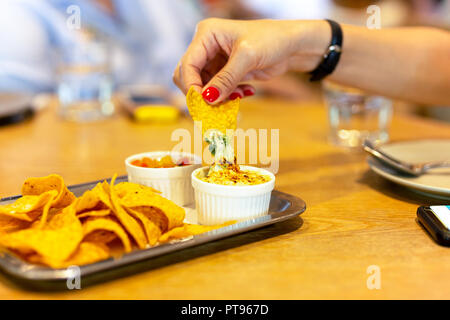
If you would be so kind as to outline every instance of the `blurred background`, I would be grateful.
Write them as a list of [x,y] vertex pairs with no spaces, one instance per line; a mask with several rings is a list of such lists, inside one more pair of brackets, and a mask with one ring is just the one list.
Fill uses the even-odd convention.
[[[142,119],[151,118],[155,116],[170,119],[178,114],[167,106],[183,111],[185,99],[172,82],[173,70],[191,40],[197,22],[207,17],[219,17],[235,19],[255,19],[262,18],[285,19],[317,19],[330,18],[342,23],[366,26],[368,5],[377,4],[380,8],[382,28],[410,25],[429,25],[446,29],[450,28],[450,0],[415,0],[411,1],[395,0],[366,1],[362,0],[283,0],[98,0],[1,0],[0,5],[0,117],[7,117],[27,105],[45,105],[51,94],[58,96],[60,114],[65,118],[81,121],[89,121],[111,115],[122,106],[134,116]],[[274,96],[308,102],[317,102],[323,100],[321,84],[311,84],[306,77],[296,74],[288,74],[279,78],[256,84],[258,95]],[[396,112],[411,113],[450,122],[450,109],[443,106],[430,106],[414,105],[401,101],[395,101]],[[136,107],[149,104],[160,108],[142,110],[135,115]]]

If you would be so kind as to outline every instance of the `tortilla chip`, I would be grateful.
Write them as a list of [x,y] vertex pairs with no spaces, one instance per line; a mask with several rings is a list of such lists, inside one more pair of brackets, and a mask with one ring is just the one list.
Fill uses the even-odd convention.
[[64,262],[65,266],[76,265],[84,265],[92,263],[99,261],[104,260],[110,257],[110,252],[109,248],[105,245],[101,243],[97,243],[87,242],[83,241],[80,245],[79,249],[66,261]]
[[85,211],[89,211],[101,207],[106,208],[107,206],[102,203],[96,191],[90,190],[88,190],[84,192],[82,196],[77,199],[75,203],[75,209],[77,214]]
[[140,221],[143,227],[147,237],[147,242],[152,246],[156,244],[158,240],[161,235],[161,231],[160,227],[151,220],[144,214],[138,211],[131,208],[126,208],[127,213],[128,212],[134,217]]
[[[123,226],[134,239],[139,248],[145,248],[147,244],[146,236],[142,228],[136,220],[128,214],[122,206],[118,197],[114,189],[106,183],[103,187],[109,191],[114,213],[120,222]],[[111,186],[114,186],[114,182],[117,175],[114,175],[111,181]]]
[[44,207],[42,213],[42,214],[37,226],[39,228],[43,228],[46,222],[47,222],[47,218],[51,205],[55,198],[53,197]]
[[30,222],[35,220],[41,213],[41,209],[54,198],[57,194],[56,190],[51,190],[38,195],[25,195],[18,199],[13,203],[5,205],[0,206],[0,216],[9,216],[18,219]]
[[113,206],[111,202],[110,195],[110,189],[108,183],[105,181],[101,182],[103,183],[98,183],[92,190],[104,205],[112,210],[113,210]]
[[129,182],[121,182],[115,185],[114,186],[115,190],[119,198],[123,198],[126,195],[132,193],[140,193],[145,192],[156,193],[160,194],[161,192],[151,187],[138,184]]
[[139,207],[125,208],[128,210],[133,210],[134,212],[138,212],[144,215],[157,226],[162,233],[167,232],[169,223],[168,224],[168,219],[164,212],[159,209],[152,207],[144,206]]
[[[159,211],[163,213],[167,219],[167,225],[160,229],[164,232],[171,229],[182,225],[185,217],[185,212],[183,208],[177,205],[171,201],[165,198],[160,195],[155,193],[143,192],[137,193],[131,193],[124,196],[120,201],[123,206],[127,208],[132,208],[138,211],[143,212],[146,214],[148,213],[150,219],[156,223],[151,217],[157,214],[157,211]],[[147,210],[142,209],[142,207],[149,207],[154,208],[159,210]]]
[[106,230],[96,230],[92,232],[85,236],[83,240],[86,241],[90,242],[97,243],[107,244],[118,238],[117,234],[113,232]]
[[43,228],[46,224],[42,221],[48,221],[52,219],[55,215],[61,212],[64,208],[51,208],[51,203],[47,203],[43,210],[41,214],[41,217],[37,219],[32,223],[30,227],[33,228]]
[[[120,224],[116,222],[112,219],[107,217],[95,217],[93,218],[89,218],[83,225],[83,235],[88,236],[92,232],[98,230],[103,230],[113,232],[119,237],[122,242],[126,253],[131,251],[131,245],[128,236]],[[91,240],[92,242],[92,237]]]
[[86,211],[76,216],[80,219],[88,217],[103,217],[107,216],[111,213],[110,209],[101,209],[103,210],[98,210]]
[[203,225],[185,224],[183,226],[175,228],[165,233],[160,237],[159,242],[162,243],[174,240],[178,240],[184,238],[200,234],[207,232],[224,227],[236,223],[236,221],[230,221],[220,225],[207,226]]
[[83,237],[83,232],[81,224],[75,213],[73,206],[69,206],[60,213],[54,216],[43,229],[33,228],[27,229],[5,234],[0,236],[0,246],[23,253],[35,252],[44,258],[53,261],[64,261],[76,250]]
[[28,221],[21,220],[7,216],[0,216],[0,236],[2,232],[3,233],[7,233],[16,231],[30,227],[31,222],[26,222]]
[[45,204],[39,224],[39,228],[43,228],[47,220],[47,214],[51,207],[58,208],[62,208],[66,207],[72,203],[76,198],[73,193],[69,191],[65,185],[63,180],[61,176],[54,174],[44,177],[34,178],[30,178],[25,181],[22,187],[22,195],[39,195],[43,193],[52,190],[57,190],[57,195],[53,197],[53,200]]
[[227,129],[236,129],[237,121],[237,116],[239,109],[240,99],[230,100],[213,106],[205,102],[201,94],[196,91],[191,86],[186,97],[186,102],[190,113],[194,121],[202,121],[202,131],[203,135],[208,129],[215,129],[219,130],[225,134]]
[[43,264],[49,266],[53,268],[63,268],[75,265],[79,266],[88,264],[107,259],[110,255],[110,251],[108,247],[101,243],[96,243],[84,241],[74,253],[68,260],[62,261],[54,260],[40,256],[36,254],[30,255],[28,258],[29,262]]
[[56,174],[52,174],[45,177],[34,178],[30,178],[25,181],[22,187],[22,195],[39,195],[50,190],[55,190],[59,193],[51,206],[58,208],[62,208],[67,206],[71,204],[76,198],[73,193],[69,191],[65,185],[62,177]]

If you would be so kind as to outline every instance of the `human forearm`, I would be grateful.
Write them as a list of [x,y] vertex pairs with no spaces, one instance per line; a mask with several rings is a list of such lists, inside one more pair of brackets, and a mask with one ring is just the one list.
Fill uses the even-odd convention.
[[[218,19],[203,20],[197,27],[196,35],[174,73],[174,82],[186,93],[192,87],[203,94],[206,101],[213,104],[242,95],[242,82],[271,79],[288,71],[309,72],[315,69],[320,62],[330,42],[331,36],[330,27],[326,21],[312,20],[260,20],[242,21]],[[336,69],[327,78],[342,84],[387,96],[423,103],[450,105],[450,36],[447,32],[429,28],[406,28],[375,30],[359,27],[343,25],[343,45],[341,57]]]
[[[360,27],[343,25],[344,40],[341,58],[335,71],[330,75],[329,79],[345,85],[351,86],[379,94],[421,103],[440,104],[450,104],[450,35],[444,31],[428,28],[402,28],[375,30],[370,30]],[[317,21],[315,26],[310,29],[310,39],[305,40],[309,45],[311,56],[322,46],[322,53],[328,44],[323,44],[326,39],[330,40],[330,31],[323,28],[328,26],[322,22]],[[305,65],[297,65],[293,64],[291,69],[304,69]],[[309,36],[302,35],[303,39]]]

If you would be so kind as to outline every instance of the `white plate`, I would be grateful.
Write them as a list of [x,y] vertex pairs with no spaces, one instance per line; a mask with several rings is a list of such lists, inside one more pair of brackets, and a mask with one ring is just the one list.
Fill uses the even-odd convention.
[[[401,174],[373,158],[369,156],[368,162],[371,169],[376,173],[391,181],[422,192],[429,193],[442,197],[446,199],[450,199],[450,168],[445,168],[433,170],[428,173],[418,177],[413,177]],[[419,141],[409,141],[392,143],[380,146],[380,149],[396,158],[400,160],[411,162],[420,162],[450,160],[450,140],[421,140]]]

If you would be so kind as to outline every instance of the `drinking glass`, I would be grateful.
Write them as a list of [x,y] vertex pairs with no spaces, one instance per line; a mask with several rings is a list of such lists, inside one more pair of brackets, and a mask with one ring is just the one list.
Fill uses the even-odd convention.
[[389,129],[392,113],[392,101],[382,96],[372,95],[353,88],[341,86],[325,80],[323,87],[325,101],[328,111],[328,117],[330,128],[330,132],[329,137],[331,142],[336,145],[352,148],[359,148],[365,139],[369,139],[376,143],[383,143],[389,141]]
[[59,101],[59,114],[65,119],[80,122],[87,122],[99,120],[114,114],[114,105],[112,101],[113,83],[110,68],[109,46],[107,40],[94,32],[85,30],[81,30],[77,35],[76,40],[71,44],[69,44],[59,52],[59,61],[57,70],[58,82],[57,89]]

